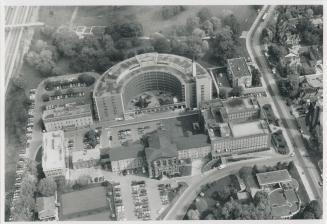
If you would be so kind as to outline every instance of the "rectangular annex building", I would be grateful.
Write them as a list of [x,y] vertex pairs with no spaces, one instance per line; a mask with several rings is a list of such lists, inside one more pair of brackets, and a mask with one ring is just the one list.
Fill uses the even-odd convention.
[[91,125],[93,122],[92,116],[92,112],[90,104],[76,105],[78,104],[67,104],[67,105],[60,107],[44,111],[42,117],[45,127],[47,131],[52,131],[62,129],[81,127]]
[[239,57],[241,58],[237,58],[229,59],[227,61],[227,65],[229,77],[231,81],[232,85],[232,87],[240,86],[243,87],[250,87],[252,83],[252,75],[250,70],[248,66],[244,57]]
[[283,169],[285,170],[280,170],[262,173],[257,173],[256,176],[260,187],[263,188],[286,182],[290,182],[292,179],[288,171],[289,170]]
[[227,155],[245,153],[258,151],[268,149],[270,148],[270,144],[271,134],[267,123],[260,118],[260,109],[255,99],[247,98],[237,98],[224,101],[213,100],[212,102],[208,102],[204,109],[202,109],[202,113],[205,125],[205,129],[207,130],[212,146],[212,157],[216,158]]
[[42,163],[43,170],[46,176],[49,177],[58,177],[65,176],[66,167],[65,158],[64,134],[64,133],[61,129],[57,131],[43,133],[43,145],[42,143],[43,148]]

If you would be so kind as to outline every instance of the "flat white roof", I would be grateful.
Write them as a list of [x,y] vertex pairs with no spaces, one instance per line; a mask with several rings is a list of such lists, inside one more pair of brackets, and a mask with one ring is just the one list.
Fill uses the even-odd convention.
[[255,121],[243,123],[235,124],[230,123],[230,125],[232,132],[233,137],[240,137],[267,133],[267,129],[264,125],[263,121],[259,120]]
[[43,170],[47,171],[45,170],[61,169],[65,168],[65,157],[64,136],[64,132],[61,130],[57,130],[59,131],[55,131],[43,133],[43,149],[42,164]]
[[96,149],[81,150],[77,151],[73,151],[72,154],[72,161],[73,163],[81,161],[85,161],[96,160],[100,159],[100,151],[98,147],[94,148]]

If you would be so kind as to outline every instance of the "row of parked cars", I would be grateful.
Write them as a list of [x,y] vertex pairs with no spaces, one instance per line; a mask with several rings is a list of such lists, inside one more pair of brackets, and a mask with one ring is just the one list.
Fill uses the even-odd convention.
[[55,100],[64,99],[76,97],[81,97],[85,96],[85,92],[73,92],[75,93],[62,94],[58,95],[50,96],[50,100]]
[[[34,121],[33,116],[35,105],[35,101],[36,89],[31,89],[29,93],[29,98],[31,101],[31,105],[29,106],[28,113],[29,115],[26,130],[26,136],[27,138],[26,147],[18,150],[18,159],[16,169],[16,177],[14,187],[14,191],[12,201],[13,202],[19,199],[22,179],[25,171],[26,165],[26,159],[27,155],[26,152],[30,146],[30,142],[32,138],[32,130],[34,125]],[[13,221],[13,220],[12,216],[11,218],[10,216],[9,221]],[[12,202],[11,209],[13,209],[13,204]]]
[[113,195],[115,207],[116,217],[117,221],[121,221],[126,220],[125,215],[125,208],[122,202],[121,188],[119,183],[118,183],[113,186]]
[[132,195],[134,203],[135,208],[134,213],[135,211],[135,215],[138,219],[147,220],[151,220],[149,205],[149,204],[146,187],[144,181],[140,181],[136,182],[132,182],[132,186],[131,184],[132,190]]

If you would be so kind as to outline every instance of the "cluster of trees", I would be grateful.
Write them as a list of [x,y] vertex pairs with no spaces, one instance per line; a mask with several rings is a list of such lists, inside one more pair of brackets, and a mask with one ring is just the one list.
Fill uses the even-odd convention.
[[36,40],[32,45],[31,49],[27,54],[25,58],[26,62],[31,66],[35,68],[38,71],[44,76],[60,75],[62,72],[60,68],[56,66],[56,63],[58,59],[58,53],[57,48],[53,45],[46,42],[42,40]]
[[138,37],[143,35],[143,28],[141,24],[132,20],[124,19],[107,27],[104,33],[96,33],[93,35],[86,36],[82,39],[79,38],[76,33],[67,28],[63,28],[56,32],[53,28],[46,27],[41,30],[41,36],[44,40],[38,40],[33,43],[31,49],[26,56],[27,63],[39,71],[42,75],[47,76],[60,75],[64,72],[58,65],[59,57],[62,57],[69,61],[69,66],[74,72],[89,71],[96,71],[100,73],[104,71],[116,63],[124,59],[126,56],[122,50],[129,47],[137,46],[140,44]]
[[322,216],[322,209],[318,201],[314,200],[312,201],[301,208],[300,212],[293,218],[295,219],[320,219]]
[[32,221],[33,219],[34,213],[36,209],[35,197],[40,193],[45,196],[53,195],[54,191],[55,190],[51,191],[53,185],[57,186],[53,180],[54,179],[49,179],[38,181],[39,172],[38,171],[36,162],[31,160],[27,160],[25,172],[22,179],[20,191],[20,196],[13,204],[13,209],[11,212],[12,217],[17,221]]
[[184,11],[186,10],[185,6],[180,6],[177,5],[173,6],[162,6],[161,9],[161,14],[162,18],[166,20],[171,18],[179,14]]
[[98,143],[97,138],[99,136],[97,132],[93,129],[92,129],[87,132],[86,133],[84,138],[84,142],[88,143],[93,149]]
[[241,202],[237,200],[233,197],[231,197],[225,202],[223,204],[217,203],[215,208],[208,208],[207,202],[201,197],[197,198],[195,202],[190,207],[186,215],[187,219],[192,220],[228,220],[236,220],[240,219],[245,220],[256,220],[271,219],[271,206],[270,201],[268,197],[268,193],[263,191],[258,191],[254,197],[253,204],[252,202],[247,204]]

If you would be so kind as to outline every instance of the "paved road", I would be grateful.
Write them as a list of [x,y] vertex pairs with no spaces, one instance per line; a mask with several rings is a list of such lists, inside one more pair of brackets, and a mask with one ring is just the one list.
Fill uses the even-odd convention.
[[272,73],[268,65],[265,57],[263,56],[261,47],[260,46],[260,36],[262,29],[266,26],[268,21],[274,16],[274,7],[267,7],[266,11],[269,12],[267,18],[263,23],[259,20],[255,22],[251,28],[248,38],[247,43],[247,48],[250,55],[253,61],[258,65],[259,69],[263,75],[263,81],[264,81],[269,93],[269,97],[271,97],[276,108],[279,114],[283,118],[282,123],[285,128],[287,136],[291,141],[295,149],[294,151],[296,156],[295,156],[294,160],[299,163],[304,172],[305,176],[303,181],[307,191],[310,199],[316,199],[322,204],[322,188],[320,188],[318,184],[319,178],[319,173],[315,165],[309,160],[304,158],[304,155],[306,155],[306,148],[300,133],[297,129],[297,124],[295,119],[290,113],[288,108],[283,100],[280,96],[279,91]]

